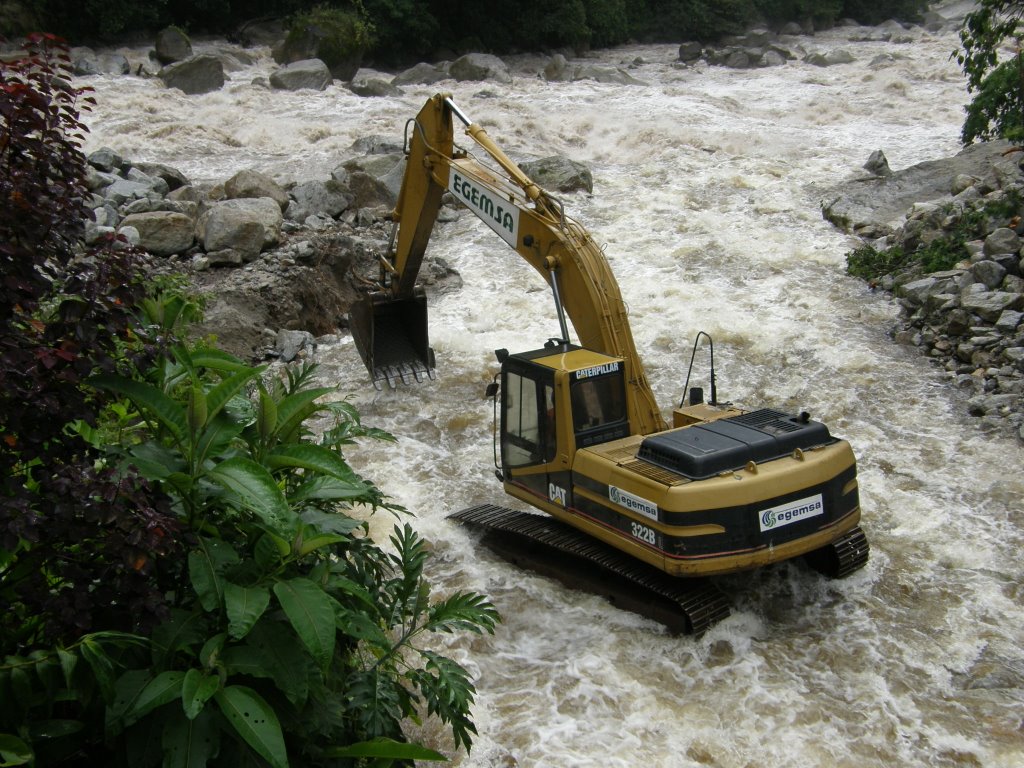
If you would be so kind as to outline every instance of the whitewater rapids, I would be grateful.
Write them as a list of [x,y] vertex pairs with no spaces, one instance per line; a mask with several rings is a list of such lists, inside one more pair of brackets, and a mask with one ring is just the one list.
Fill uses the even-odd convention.
[[[86,150],[109,146],[131,159],[174,165],[196,182],[217,183],[248,167],[285,182],[326,178],[357,138],[380,133],[400,142],[405,123],[436,90],[444,90],[516,160],[564,154],[593,169],[594,193],[565,196],[566,208],[604,245],[630,308],[634,335],[655,392],[666,411],[679,400],[694,335],[702,329],[715,339],[719,397],[742,405],[803,409],[851,442],[858,457],[863,521],[873,552],[866,569],[833,583],[794,563],[718,581],[733,602],[734,614],[700,639],[671,637],[660,626],[515,568],[476,547],[472,535],[445,520],[447,514],[478,502],[507,503],[492,473],[491,408],[482,391],[497,369],[492,349],[531,350],[558,332],[551,299],[535,273],[471,214],[436,228],[429,252],[444,257],[464,278],[463,290],[431,298],[430,320],[439,380],[419,387],[375,393],[347,335],[320,347],[322,374],[358,405],[366,422],[395,434],[398,444],[365,444],[349,452],[352,465],[417,515],[414,524],[433,544],[430,576],[438,592],[470,588],[488,594],[505,618],[494,636],[453,638],[445,650],[476,675],[478,738],[471,755],[454,754],[455,765],[580,767],[1017,766],[1024,764],[1023,450],[1014,440],[982,432],[943,372],[888,337],[898,313],[892,300],[844,274],[844,254],[858,244],[821,219],[819,190],[857,174],[872,151],[882,149],[894,169],[956,153],[966,94],[962,75],[949,57],[957,37],[911,29],[907,42],[849,42],[850,29],[838,29],[801,40],[808,50],[848,49],[856,61],[823,69],[798,62],[749,71],[679,65],[675,46],[630,46],[597,53],[595,63],[626,67],[644,86],[544,82],[533,58],[515,60],[513,84],[454,82],[405,88],[400,98],[359,98],[336,83],[323,92],[280,93],[252,83],[274,67],[266,51],[216,93],[188,97],[152,79],[100,76],[79,79],[97,90]],[[443,729],[429,724],[415,734],[433,748],[452,751]],[[393,521],[384,516],[373,529],[384,538]]]

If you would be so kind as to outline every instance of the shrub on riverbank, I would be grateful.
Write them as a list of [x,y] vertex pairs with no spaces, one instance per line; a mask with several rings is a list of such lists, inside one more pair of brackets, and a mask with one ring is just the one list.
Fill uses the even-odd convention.
[[[492,632],[499,616],[484,597],[463,591],[432,600],[424,573],[426,545],[408,523],[396,525],[387,551],[368,536],[368,518],[378,511],[407,514],[348,466],[344,453],[359,438],[391,439],[361,424],[358,413],[329,387],[315,387],[312,368],[255,368],[213,347],[180,341],[199,310],[172,285],[146,282],[145,256],[112,239],[89,251],[82,244],[87,195],[79,109],[85,92],[71,87],[67,53],[50,37],[29,40],[27,57],[0,66],[0,250],[0,532],[0,764],[14,765],[271,765],[336,765],[340,759],[439,760],[440,754],[405,742],[404,723],[433,715],[449,726],[456,748],[470,747],[475,728],[469,713],[476,692],[465,668],[423,644],[431,633]],[[314,434],[311,420],[329,423]]]

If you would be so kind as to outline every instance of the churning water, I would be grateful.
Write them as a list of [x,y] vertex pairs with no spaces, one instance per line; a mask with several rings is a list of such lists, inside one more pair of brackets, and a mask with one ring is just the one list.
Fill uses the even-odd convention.
[[[859,458],[863,525],[874,548],[869,566],[846,581],[830,582],[793,563],[718,581],[734,603],[733,615],[699,639],[668,636],[660,626],[511,566],[482,550],[445,515],[477,502],[506,502],[492,474],[491,408],[482,391],[497,369],[492,349],[532,349],[558,332],[551,298],[531,269],[470,214],[436,227],[430,252],[447,259],[466,281],[462,291],[431,297],[431,335],[440,374],[434,383],[376,393],[348,337],[320,346],[321,371],[360,407],[365,421],[395,433],[399,443],[364,445],[350,452],[352,464],[416,514],[416,526],[434,545],[431,576],[439,592],[468,588],[488,594],[505,617],[495,637],[451,639],[446,650],[476,675],[478,739],[471,755],[454,757],[461,766],[1018,766],[1024,763],[1024,586],[1024,486],[1021,448],[1012,441],[980,432],[942,372],[887,336],[897,314],[892,301],[844,274],[844,254],[856,244],[821,219],[819,189],[856,174],[873,149],[883,149],[893,169],[955,153],[966,97],[963,79],[950,57],[956,35],[908,31],[909,43],[849,42],[850,31],[840,29],[800,41],[810,50],[849,49],[857,61],[823,69],[800,63],[749,71],[679,66],[675,46],[635,46],[599,53],[594,63],[623,66],[644,85],[544,82],[531,59],[520,60],[512,85],[453,82],[405,89],[401,98],[358,98],[337,84],[322,92],[278,93],[251,83],[273,67],[265,54],[215,94],[187,97],[146,78],[84,78],[98,92],[87,150],[110,145],[131,159],[169,163],[197,181],[220,182],[246,167],[286,180],[324,179],[358,137],[383,133],[400,142],[405,123],[435,90],[451,90],[461,108],[517,160],[563,153],[592,167],[595,193],[566,196],[566,206],[606,247],[631,311],[634,333],[655,392],[666,410],[679,400],[695,334],[704,329],[716,339],[720,399],[808,411],[851,442]],[[417,736],[438,749],[451,749],[442,729],[429,725]],[[383,515],[373,530],[384,540],[392,522]]]

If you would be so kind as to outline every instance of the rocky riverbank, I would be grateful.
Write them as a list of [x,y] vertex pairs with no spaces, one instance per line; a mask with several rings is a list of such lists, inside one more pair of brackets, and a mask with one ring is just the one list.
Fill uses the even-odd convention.
[[946,372],[952,384],[966,395],[966,410],[986,428],[1012,431],[1024,441],[1024,282],[1022,264],[1024,225],[1024,151],[1003,141],[970,146],[957,156],[891,172],[882,152],[874,153],[865,167],[869,174],[824,191],[822,205],[824,217],[845,231],[858,235],[874,253],[921,253],[933,245],[946,249],[954,262],[952,268],[929,272],[921,262],[903,266],[872,281],[873,289],[891,292],[903,311],[892,336],[896,342],[917,347]]

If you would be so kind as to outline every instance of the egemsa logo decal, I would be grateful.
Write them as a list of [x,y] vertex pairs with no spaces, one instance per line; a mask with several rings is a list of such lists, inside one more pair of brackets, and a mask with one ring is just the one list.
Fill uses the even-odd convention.
[[656,504],[646,499],[634,495],[628,492],[613,486],[609,486],[609,498],[612,502],[629,510],[643,515],[653,520],[658,520],[658,508]]
[[771,530],[812,517],[822,515],[824,511],[823,501],[821,494],[812,496],[764,510],[759,515],[760,530],[763,532]]

